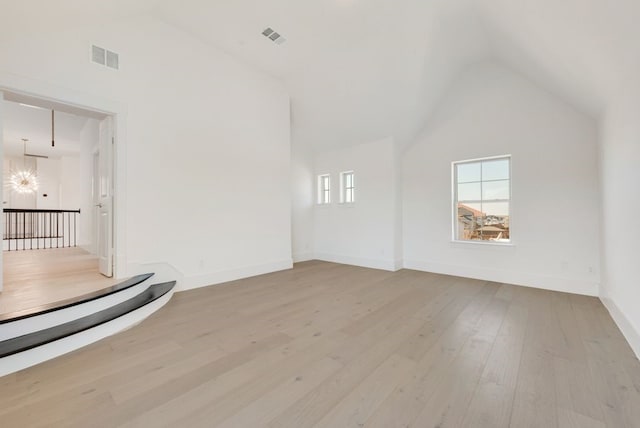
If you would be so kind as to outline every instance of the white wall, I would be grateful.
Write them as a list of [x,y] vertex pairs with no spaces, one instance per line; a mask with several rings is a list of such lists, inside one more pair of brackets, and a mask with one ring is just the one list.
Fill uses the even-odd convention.
[[637,355],[640,356],[640,265],[638,261],[640,236],[640,223],[637,218],[640,211],[640,119],[640,83],[630,79],[625,81],[622,93],[608,108],[601,127],[601,162],[603,230],[602,237],[603,264],[604,268],[601,292],[601,297]]
[[[87,203],[91,201],[92,166],[90,157],[82,156],[82,153],[77,156],[63,156],[60,160],[60,209],[65,210],[76,210],[80,209],[80,214],[73,214],[74,217],[68,216],[69,222],[69,242],[72,243],[71,239],[75,239],[74,243],[92,253],[94,239],[89,228],[93,223],[93,214],[90,208],[86,207]],[[72,224],[70,219],[75,217],[75,221]],[[71,229],[74,224],[75,230]],[[86,206],[83,211],[82,206]],[[83,152],[87,150],[83,148]]]
[[[168,262],[185,276],[182,288],[203,285],[263,272],[286,268],[291,265],[289,99],[280,83],[240,63],[178,30],[152,18],[138,18],[87,28],[73,28],[40,37],[26,37],[0,44],[0,70],[74,91],[117,102],[126,106],[126,139],[117,146],[126,151],[126,222],[119,227],[126,227],[126,254],[130,272],[145,263]],[[115,71],[89,63],[88,54],[91,42],[120,53],[121,71]]]
[[89,181],[91,180],[90,176],[81,177],[80,172],[80,156],[63,156],[60,160],[60,209],[67,210],[71,210],[80,208],[80,202],[82,197],[81,192],[81,180]]
[[38,189],[35,196],[37,197],[36,204],[36,209],[49,209],[54,210],[61,209],[60,189],[61,187],[61,159],[48,158],[37,158]]
[[99,121],[95,119],[88,119],[80,135],[79,154],[72,156],[61,156],[60,161],[60,209],[67,210],[75,210],[80,209],[79,221],[77,225],[77,244],[90,252],[95,253],[95,238],[93,234],[94,215],[93,190],[93,152],[98,142],[98,129]]
[[395,264],[395,271],[404,267],[404,247],[403,232],[404,228],[403,221],[403,183],[402,160],[402,155],[403,151],[398,144],[394,144],[393,157],[391,161],[393,164],[393,197],[394,223],[394,240],[395,252],[394,256]]
[[[396,271],[399,266],[396,245],[396,186],[397,174],[394,161],[395,150],[393,139],[387,139],[315,154],[315,175],[331,174],[332,202],[328,205],[316,205],[314,221],[314,255],[317,259]],[[354,170],[355,178],[355,204],[339,204],[339,172]],[[314,191],[316,186],[314,177]]]
[[[405,267],[443,273],[583,294],[597,295],[599,282],[599,200],[597,150],[597,131],[593,122],[523,78],[500,66],[485,63],[474,67],[461,77],[428,123],[425,131],[405,154],[403,167],[404,253]],[[512,154],[512,214],[511,225],[513,246],[494,246],[452,243],[451,161]]]
[[314,177],[313,154],[308,145],[302,144],[292,145],[291,172],[292,222],[292,253],[294,262],[299,262],[309,260],[313,258],[313,233],[314,211]]

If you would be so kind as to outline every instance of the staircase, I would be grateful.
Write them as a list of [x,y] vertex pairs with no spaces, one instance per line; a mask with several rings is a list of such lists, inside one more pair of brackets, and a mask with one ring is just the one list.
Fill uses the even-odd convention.
[[153,273],[135,276],[118,284],[75,299],[12,313],[0,315],[0,377],[75,350],[126,329],[140,322],[166,304],[172,296],[176,282],[172,281],[154,284],[148,284]]

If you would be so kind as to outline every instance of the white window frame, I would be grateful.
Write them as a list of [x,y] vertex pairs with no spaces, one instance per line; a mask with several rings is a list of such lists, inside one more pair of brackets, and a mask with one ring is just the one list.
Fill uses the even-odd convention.
[[[469,244],[508,246],[513,246],[513,225],[511,213],[512,213],[512,190],[513,192],[512,177],[513,163],[511,154],[502,155],[451,162],[452,192],[452,242],[456,243]],[[457,165],[476,163],[502,159],[507,159],[509,162],[509,196],[508,200],[491,200],[485,201],[481,199],[479,202],[508,202],[509,206],[509,241],[472,240],[466,240],[458,239],[458,194]],[[481,183],[483,182],[481,176]]]
[[[319,174],[317,177],[317,205],[327,205],[331,203],[331,179],[330,174]],[[326,187],[324,186],[326,182]]]
[[[351,204],[355,203],[355,174],[353,170],[348,171],[344,171],[340,173],[340,202],[344,204]],[[351,177],[351,187],[347,187],[346,178],[349,174]],[[347,190],[351,189],[351,200],[347,202]]]

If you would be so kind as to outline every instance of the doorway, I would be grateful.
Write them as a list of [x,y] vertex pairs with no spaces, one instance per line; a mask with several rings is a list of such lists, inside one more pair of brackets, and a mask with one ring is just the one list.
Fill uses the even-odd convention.
[[[113,115],[45,99],[11,92],[3,92],[2,102],[3,188],[3,288],[0,294],[0,313],[51,304],[83,295],[114,284],[114,235],[115,231],[114,212],[114,122]],[[15,176],[28,178],[16,184]]]

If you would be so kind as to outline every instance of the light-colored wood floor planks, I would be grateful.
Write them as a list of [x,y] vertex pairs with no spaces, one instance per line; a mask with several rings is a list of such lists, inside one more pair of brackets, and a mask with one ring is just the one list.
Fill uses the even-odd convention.
[[46,304],[54,303],[79,296],[111,286],[119,282],[115,279],[105,277],[98,272],[98,258],[79,247],[30,250],[20,251],[3,251],[3,289],[0,295],[0,313],[14,312]]
[[298,264],[291,270],[177,294],[167,306],[137,327],[73,353],[0,379],[0,425],[8,427],[71,426],[188,427],[483,427],[640,427],[640,364],[600,302],[594,298],[406,270],[393,273],[315,261]]

